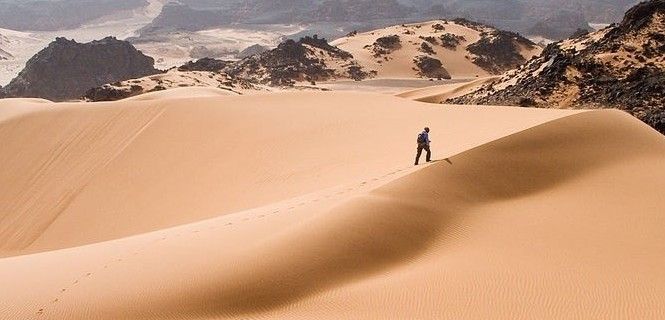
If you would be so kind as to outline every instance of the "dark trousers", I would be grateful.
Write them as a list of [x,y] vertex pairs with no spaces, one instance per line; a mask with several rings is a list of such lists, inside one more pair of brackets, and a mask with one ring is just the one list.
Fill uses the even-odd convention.
[[431,152],[429,144],[419,144],[417,149],[417,153],[415,161],[415,165],[418,165],[423,150],[427,151],[426,156],[426,161],[429,162],[431,161]]

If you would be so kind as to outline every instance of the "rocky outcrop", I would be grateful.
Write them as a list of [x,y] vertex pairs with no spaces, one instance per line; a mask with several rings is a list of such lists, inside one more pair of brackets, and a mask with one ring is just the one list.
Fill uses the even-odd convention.
[[617,108],[628,112],[641,119],[661,132],[665,133],[665,35],[665,0],[653,0],[641,3],[629,10],[621,23],[597,32],[549,45],[540,56],[533,59],[517,71],[509,73],[496,82],[482,87],[475,92],[449,101],[453,103],[515,105],[534,107],[571,108]]
[[456,35],[451,33],[447,33],[440,36],[439,39],[442,47],[452,50],[456,50],[457,46],[459,46],[461,42],[466,41],[465,37],[461,35]]
[[88,90],[84,96],[85,100],[93,102],[111,101],[115,101],[124,99],[136,95],[143,93],[143,87],[138,85],[134,85],[127,87],[121,87],[107,84],[99,87],[91,88],[93,89]]
[[447,70],[443,66],[442,62],[440,60],[427,56],[419,56],[414,59],[414,62],[420,75],[424,77],[430,78],[445,79],[450,79],[451,77]]
[[531,48],[535,46],[534,43],[516,33],[498,30],[483,33],[480,40],[468,46],[467,50],[474,55],[473,62],[483,69],[492,74],[500,74],[508,70],[514,69],[527,61],[520,52],[525,48]]
[[424,53],[427,54],[435,55],[436,53],[432,47],[431,45],[426,42],[423,42],[420,47],[419,50],[419,51]]
[[374,56],[378,57],[392,53],[392,52],[401,48],[401,38],[397,35],[389,35],[391,36],[386,36],[378,38],[373,44],[366,47],[374,52]]
[[58,38],[47,47],[31,58],[27,63],[25,68],[7,86],[2,89],[2,95],[6,97],[35,97],[58,101],[81,98],[88,89],[108,83],[159,73],[154,67],[154,59],[143,54],[127,42],[108,37],[104,39],[87,43],[80,43],[62,38]]
[[230,65],[233,62],[211,58],[203,58],[198,60],[188,62],[177,69],[180,71],[201,71],[220,72]]

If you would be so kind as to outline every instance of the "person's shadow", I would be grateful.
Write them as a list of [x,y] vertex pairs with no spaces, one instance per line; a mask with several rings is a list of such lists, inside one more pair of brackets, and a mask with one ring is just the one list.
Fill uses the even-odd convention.
[[451,165],[454,163],[449,159],[451,158],[446,158],[442,160],[435,160],[431,161],[432,163],[441,162],[439,161],[444,161]]

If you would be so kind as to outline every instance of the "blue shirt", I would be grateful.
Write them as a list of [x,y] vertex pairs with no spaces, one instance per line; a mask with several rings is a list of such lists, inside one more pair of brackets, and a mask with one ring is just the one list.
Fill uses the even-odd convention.
[[432,141],[429,140],[429,136],[428,132],[424,131],[421,134],[424,136],[425,140],[425,144],[430,145],[428,144]]

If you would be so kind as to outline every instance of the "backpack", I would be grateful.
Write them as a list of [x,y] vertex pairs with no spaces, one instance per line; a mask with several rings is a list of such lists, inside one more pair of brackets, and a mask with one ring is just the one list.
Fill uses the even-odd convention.
[[417,138],[417,143],[419,144],[423,144],[427,142],[426,140],[425,133],[420,133]]

